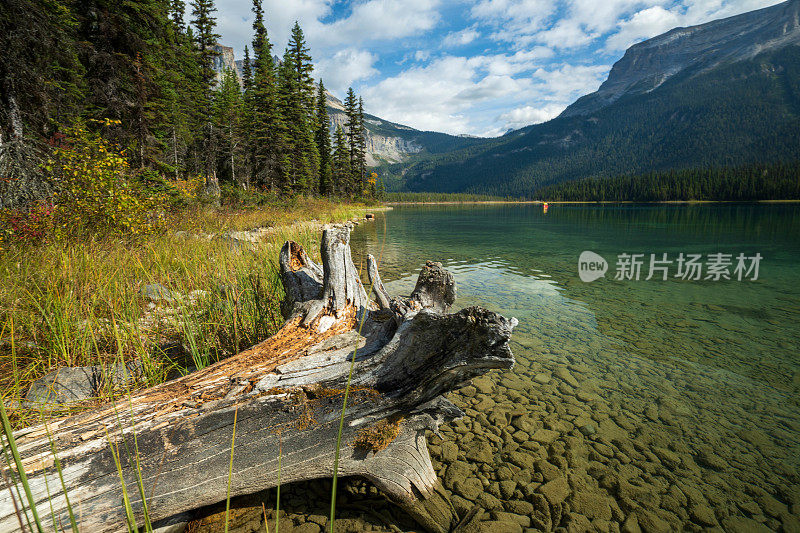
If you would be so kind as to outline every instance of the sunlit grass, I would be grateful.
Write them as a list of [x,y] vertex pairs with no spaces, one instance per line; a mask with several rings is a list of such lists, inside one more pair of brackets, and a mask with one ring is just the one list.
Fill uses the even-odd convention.
[[[58,242],[0,250],[0,397],[10,405],[9,417],[13,428],[38,421],[38,414],[15,408],[10,402],[20,397],[32,382],[57,367],[102,365],[104,369],[124,369],[123,362],[137,360],[137,387],[153,386],[180,372],[201,368],[263,340],[277,331],[283,321],[279,308],[283,293],[277,261],[280,248],[287,238],[298,242],[313,255],[318,250],[321,233],[309,220],[325,222],[346,220],[364,214],[364,206],[338,204],[323,200],[301,200],[292,205],[265,206],[257,209],[219,210],[198,208],[169,216],[171,230],[134,242],[98,238],[82,242]],[[258,243],[232,244],[228,239],[207,239],[207,234],[274,226]],[[148,284],[157,284],[169,290],[172,300],[151,301],[139,292]],[[121,392],[109,374],[98,393],[102,400]]]

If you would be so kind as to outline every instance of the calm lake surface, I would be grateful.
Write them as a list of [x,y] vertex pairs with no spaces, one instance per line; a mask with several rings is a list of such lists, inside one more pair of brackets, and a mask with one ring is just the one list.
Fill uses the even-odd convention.
[[[377,257],[389,293],[409,295],[425,259],[440,261],[456,276],[458,296],[454,309],[477,304],[520,321],[510,343],[518,361],[513,371],[492,374],[453,397],[469,416],[444,434],[459,447],[457,457],[437,438],[431,442],[435,465],[458,504],[483,501],[492,520],[510,519],[497,511],[496,499],[507,512],[515,501],[533,502],[534,510],[517,504],[520,525],[536,527],[576,524],[602,530],[699,528],[720,525],[727,530],[800,529],[800,250],[800,204],[609,205],[556,205],[544,213],[541,205],[399,206],[358,227],[352,236],[355,262],[367,252]],[[608,261],[606,276],[587,284],[578,275],[578,256],[588,249]],[[676,278],[678,254],[702,254],[702,280]],[[615,279],[619,254],[644,254],[640,279]],[[730,280],[705,280],[710,254],[731,254]],[[492,501],[446,476],[456,462],[477,478]],[[761,256],[757,281],[751,273],[739,282],[735,270],[738,254]],[[649,281],[650,253],[660,259],[667,253],[668,280],[659,272]],[[507,458],[521,450],[531,456],[536,466],[512,465]],[[492,460],[476,460],[475,448],[486,445],[492,450]],[[497,468],[509,464],[510,475],[496,475]]]

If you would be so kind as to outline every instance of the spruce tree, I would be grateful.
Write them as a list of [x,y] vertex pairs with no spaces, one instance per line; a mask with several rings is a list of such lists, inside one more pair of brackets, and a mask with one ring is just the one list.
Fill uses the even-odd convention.
[[352,87],[349,87],[344,103],[345,111],[347,119],[345,128],[345,132],[349,154],[349,159],[348,168],[350,172],[346,184],[346,188],[347,194],[354,195],[358,195],[358,185],[357,174],[359,167],[358,137],[359,133],[358,101]]
[[294,23],[287,51],[292,60],[294,79],[292,85],[292,112],[297,122],[294,127],[298,133],[292,139],[296,145],[294,150],[302,162],[301,169],[302,174],[295,177],[300,186],[300,192],[312,191],[316,193],[318,189],[319,155],[318,148],[315,140],[316,130],[315,126],[316,118],[316,112],[314,102],[314,82],[312,77],[313,67],[310,54],[305,42],[304,35],[298,23]]
[[185,8],[185,4],[183,0],[170,0],[169,9],[169,14],[170,18],[174,25],[179,31],[183,32],[185,23],[184,22]]
[[363,103],[363,99],[359,96],[357,111],[357,134],[356,138],[357,148],[357,180],[362,190],[366,190],[367,181],[366,150],[366,131],[364,119]]
[[297,21],[295,23],[292,30],[288,48],[293,60],[295,72],[295,87],[299,94],[299,100],[302,104],[306,113],[310,117],[314,117],[314,82],[312,77],[313,67],[312,60],[305,42],[304,35]]
[[249,48],[246,44],[244,51],[244,56],[242,68],[242,85],[245,92],[251,89],[252,82],[252,68],[251,59],[249,51]]
[[347,195],[349,191],[351,173],[350,160],[350,153],[344,132],[341,126],[337,124],[334,137],[334,149],[332,157],[332,179],[331,194],[338,195]]
[[316,127],[315,138],[317,149],[319,156],[319,192],[322,196],[331,194],[332,185],[331,180],[331,142],[329,130],[329,118],[327,108],[327,101],[326,92],[322,80],[320,80],[316,100]]
[[219,193],[219,188],[215,173],[216,153],[216,139],[212,117],[212,92],[216,76],[213,66],[213,61],[217,54],[215,48],[219,35],[215,33],[216,20],[212,14],[216,11],[213,0],[192,0],[192,23],[196,29],[195,40],[197,47],[200,66],[200,84],[199,91],[201,98],[199,102],[201,116],[203,120],[203,139],[201,147],[201,159],[203,163],[203,173],[206,179],[206,192],[216,197]]
[[253,180],[258,184],[273,189],[281,187],[280,156],[284,152],[281,119],[278,109],[275,65],[272,56],[272,49],[263,20],[263,12],[261,0],[253,0],[253,11],[255,15],[253,26],[254,32],[253,48],[254,56],[252,91],[249,97],[250,141]]
[[241,139],[242,135],[242,115],[243,101],[239,83],[234,71],[228,68],[223,75],[220,85],[215,94],[214,103],[214,116],[217,132],[219,136],[220,156],[217,167],[222,170],[222,175],[233,184],[242,179],[240,166],[242,153]]
[[284,188],[294,193],[317,192],[318,158],[313,129],[302,100],[302,94],[298,86],[293,56],[291,50],[287,48],[279,69],[278,82],[278,100],[282,123],[281,136],[284,146],[282,157],[282,173]]
[[211,92],[217,75],[214,70],[214,60],[218,54],[215,48],[220,35],[215,33],[216,21],[214,14],[216,10],[213,0],[192,0],[191,4],[193,17],[192,22],[196,30],[195,41],[197,45],[201,68],[201,81],[203,89],[207,91],[208,103],[210,103]]

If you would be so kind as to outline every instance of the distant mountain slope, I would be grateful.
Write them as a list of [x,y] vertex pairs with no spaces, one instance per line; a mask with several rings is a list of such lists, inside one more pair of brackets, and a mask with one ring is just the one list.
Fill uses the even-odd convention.
[[760,54],[800,42],[800,0],[795,0],[766,8],[691,27],[673,29],[661,35],[631,46],[611,70],[607,79],[596,92],[580,98],[563,112],[561,116],[568,116],[588,114],[609,105],[625,95],[640,94],[653,91],[671,77],[683,72],[704,73],[722,64],[752,59]]
[[[483,140],[478,138],[456,136],[442,133],[421,131],[410,127],[384,120],[376,116],[366,114],[365,125],[367,132],[367,165],[373,166],[404,161],[411,155],[424,154],[434,154],[450,150],[454,150],[474,145]],[[214,59],[214,68],[217,73],[217,81],[221,80],[222,74],[225,70],[232,69],[236,74],[241,85],[243,77],[243,60],[235,60],[233,48],[217,44],[215,48],[219,55]],[[327,92],[327,100],[331,133],[334,133],[337,124],[344,127],[346,120],[343,103],[331,93]],[[277,64],[281,61],[276,55],[273,59]]]
[[[367,165],[374,166],[389,163],[398,163],[413,155],[435,154],[460,149],[478,144],[485,139],[457,136],[436,132],[421,131],[410,127],[385,120],[373,115],[365,114],[365,125],[367,132]],[[329,92],[327,92],[328,110],[331,122],[331,132],[335,130],[336,125],[346,126],[345,108],[341,101]]]
[[680,28],[631,47],[611,71],[608,79],[597,92],[583,97],[554,120],[518,130],[468,148],[438,155],[421,157],[411,165],[394,165],[388,169],[402,190],[417,191],[458,192],[529,196],[542,186],[578,178],[608,176],[702,166],[725,166],[795,160],[800,150],[800,0],[792,0],[776,6],[690,28]]

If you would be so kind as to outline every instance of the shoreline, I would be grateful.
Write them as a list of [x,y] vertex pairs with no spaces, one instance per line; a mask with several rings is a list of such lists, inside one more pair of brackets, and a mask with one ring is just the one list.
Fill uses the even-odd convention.
[[590,204],[594,205],[609,204],[651,204],[655,205],[662,204],[743,204],[764,203],[771,204],[800,203],[800,199],[773,199],[771,200],[673,200],[651,201],[614,200],[604,201],[551,201],[545,202],[541,200],[492,200],[482,201],[478,200],[470,201],[419,201],[385,202],[386,206],[432,205],[500,205],[504,204],[513,205],[529,205],[542,204],[546,203],[550,205],[559,204],[567,205],[574,204]]

